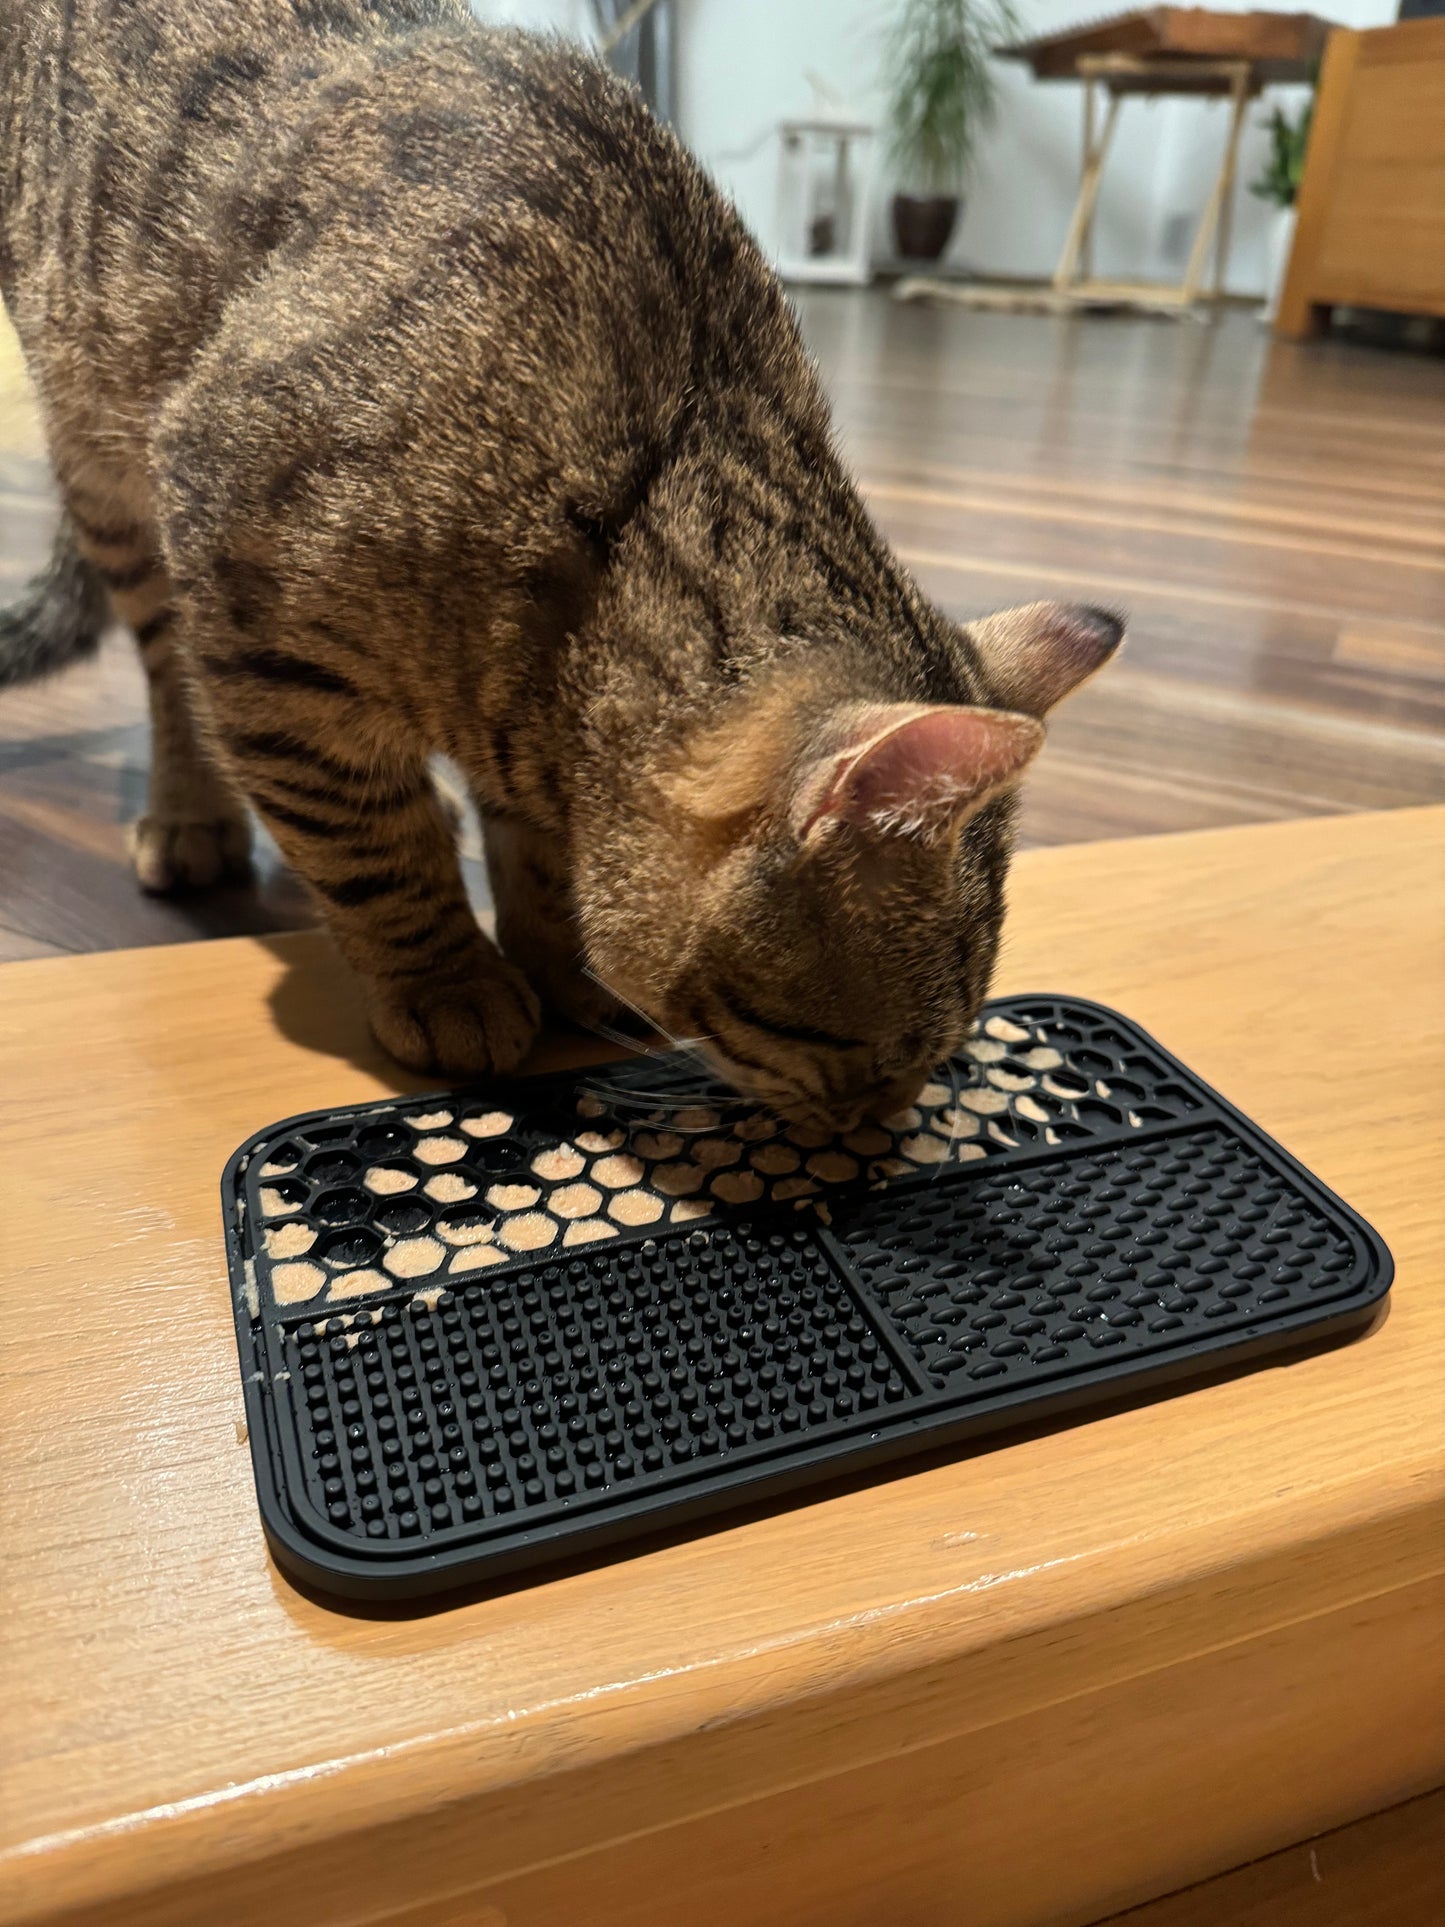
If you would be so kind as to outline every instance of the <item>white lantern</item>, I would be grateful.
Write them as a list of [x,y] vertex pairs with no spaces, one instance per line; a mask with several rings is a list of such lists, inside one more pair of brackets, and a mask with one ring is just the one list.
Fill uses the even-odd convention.
[[876,128],[865,122],[828,111],[806,119],[785,120],[779,127],[779,271],[786,281],[862,285],[870,279],[869,245],[872,230],[876,171]]

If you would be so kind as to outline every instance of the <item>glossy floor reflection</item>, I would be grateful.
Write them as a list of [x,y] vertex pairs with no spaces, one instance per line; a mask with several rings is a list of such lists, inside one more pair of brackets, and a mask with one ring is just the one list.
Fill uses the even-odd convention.
[[[1104,602],[1131,612],[1127,654],[1061,712],[1026,793],[1024,837],[1049,844],[1445,799],[1445,361],[1342,343],[1275,344],[1243,310],[1206,323],[1111,317],[1064,319],[897,305],[885,292],[813,292],[801,301],[804,328],[834,399],[840,432],[878,519],[930,592],[958,616],[1045,596]],[[0,958],[166,941],[309,922],[310,905],[272,853],[263,847],[257,886],[184,907],[140,898],[128,875],[124,832],[143,802],[146,730],[141,679],[127,642],[116,637],[97,662],[47,685],[0,695]],[[11,596],[45,553],[53,510],[41,442],[11,338],[0,334],[0,595]],[[479,901],[485,889],[474,841],[467,869]]]

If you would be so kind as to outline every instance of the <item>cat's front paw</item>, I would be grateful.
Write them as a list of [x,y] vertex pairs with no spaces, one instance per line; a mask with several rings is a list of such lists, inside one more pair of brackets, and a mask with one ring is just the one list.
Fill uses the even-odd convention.
[[524,977],[500,958],[488,957],[474,970],[372,986],[367,1000],[373,1032],[385,1050],[410,1069],[462,1078],[514,1071],[527,1055],[540,1028],[540,1003]]
[[245,880],[250,874],[250,827],[244,816],[227,815],[203,820],[176,819],[160,815],[144,815],[134,826],[131,841],[133,867],[140,887],[149,894],[167,895],[207,889],[227,881]]

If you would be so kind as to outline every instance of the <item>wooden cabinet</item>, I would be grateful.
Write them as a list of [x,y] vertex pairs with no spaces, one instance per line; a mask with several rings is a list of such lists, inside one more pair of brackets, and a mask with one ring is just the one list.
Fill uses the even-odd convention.
[[1299,201],[1298,227],[1276,326],[1282,335],[1298,337],[1319,331],[1335,304],[1445,317],[1445,18],[1424,18],[1365,32],[1338,31],[1330,37],[1321,73],[1313,130]]

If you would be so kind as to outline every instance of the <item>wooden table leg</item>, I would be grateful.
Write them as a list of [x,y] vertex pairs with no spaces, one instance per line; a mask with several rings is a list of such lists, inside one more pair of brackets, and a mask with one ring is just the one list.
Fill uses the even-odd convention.
[[[1092,76],[1085,81],[1084,100],[1083,152],[1081,167],[1081,179],[1088,173],[1094,156],[1097,127],[1097,83]],[[1094,218],[1092,209],[1082,239],[1080,259],[1080,270],[1083,280],[1092,278],[1094,270]]]
[[1080,259],[1086,238],[1090,233],[1104,165],[1118,116],[1121,96],[1112,92],[1102,134],[1092,153],[1086,156],[1079,192],[1053,282],[1057,290],[1066,291],[1076,278]]
[[1210,246],[1219,228],[1229,186],[1232,182],[1248,91],[1249,67],[1241,63],[1231,83],[1231,113],[1229,130],[1220,168],[1197,230],[1181,289],[1182,304],[1187,307],[1196,299],[1203,279]]
[[1226,294],[1239,142],[1242,134],[1244,108],[1247,100],[1248,79],[1242,72],[1231,88],[1232,108],[1230,130],[1224,158],[1215,263],[1213,294],[1216,301]]

